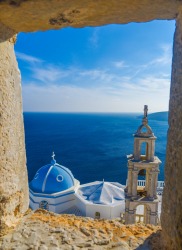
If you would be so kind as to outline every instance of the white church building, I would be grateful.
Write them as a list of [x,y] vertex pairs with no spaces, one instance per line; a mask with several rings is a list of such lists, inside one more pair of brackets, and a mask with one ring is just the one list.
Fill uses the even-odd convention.
[[[116,182],[97,181],[80,185],[79,181],[75,179],[71,171],[67,168],[61,165],[56,162],[54,152],[53,154],[51,163],[44,166],[39,169],[30,183],[29,188],[30,206],[33,210],[41,208],[57,213],[68,214],[74,214],[78,216],[84,216],[98,219],[102,218],[107,219],[111,219],[124,216],[126,224],[132,224],[138,222],[150,223],[155,225],[158,224],[161,210],[161,201],[164,182],[158,182],[159,165],[161,162],[155,155],[155,142],[156,138],[153,133],[150,126],[149,128],[147,114],[148,108],[145,104],[144,109],[144,116],[142,122],[142,124],[134,135],[134,153],[128,157],[128,178],[126,186]],[[141,144],[146,143],[146,150],[144,155],[141,155]],[[144,174],[145,176],[145,180],[139,177]],[[142,132],[144,128],[146,131]]]
[[124,213],[125,209],[125,195],[124,188],[126,187],[118,183],[113,182],[97,181],[81,185],[79,181],[75,179],[73,175],[69,169],[63,166],[58,164],[54,158],[56,156],[53,154],[53,159],[50,164],[48,164],[40,168],[35,175],[34,179],[30,182],[29,186],[30,206],[33,210],[40,208],[46,209],[56,213],[75,214],[75,215],[86,216],[94,218],[103,218],[110,219],[114,218],[119,217]]

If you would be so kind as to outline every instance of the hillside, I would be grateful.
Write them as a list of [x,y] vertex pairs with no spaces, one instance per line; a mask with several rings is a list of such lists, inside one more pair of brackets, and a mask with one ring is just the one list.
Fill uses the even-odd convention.
[[[162,112],[157,112],[149,114],[148,115],[148,119],[151,120],[166,121],[168,121],[168,111],[164,111]],[[142,118],[144,116],[142,115],[140,116],[138,116],[138,118]]]

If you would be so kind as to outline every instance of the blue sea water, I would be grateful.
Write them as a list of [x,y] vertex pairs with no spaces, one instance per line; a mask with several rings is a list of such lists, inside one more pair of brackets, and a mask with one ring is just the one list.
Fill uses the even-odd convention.
[[[126,155],[133,153],[133,136],[141,122],[141,118],[138,118],[138,114],[95,114],[45,113],[24,113],[25,135],[27,158],[27,164],[29,181],[32,180],[37,170],[44,165],[49,164],[53,150],[56,155],[56,162],[69,168],[73,174],[82,184],[97,180],[116,181],[125,184],[127,176],[127,159]],[[168,125],[167,121],[149,120],[149,124],[157,137],[156,146],[156,154],[161,160],[159,180],[164,180],[164,174],[166,142]]]

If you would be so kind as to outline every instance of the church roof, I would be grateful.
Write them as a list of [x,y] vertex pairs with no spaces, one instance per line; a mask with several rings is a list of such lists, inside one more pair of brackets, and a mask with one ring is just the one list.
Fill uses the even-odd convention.
[[91,183],[84,185],[83,185],[79,188],[78,193],[82,198],[91,203],[96,204],[110,205],[115,204],[119,202],[124,201],[125,198],[124,187],[118,183],[114,183],[106,182],[102,181],[100,182],[96,181],[98,182]]
[[61,165],[57,164],[53,154],[53,159],[50,164],[48,164],[40,168],[36,173],[33,180],[30,182],[29,186],[32,191],[36,193],[52,194],[55,193],[64,191],[74,186],[74,177],[69,169]]

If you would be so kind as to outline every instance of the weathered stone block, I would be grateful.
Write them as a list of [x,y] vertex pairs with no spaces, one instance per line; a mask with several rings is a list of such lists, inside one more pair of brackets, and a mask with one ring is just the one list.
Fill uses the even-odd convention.
[[24,138],[24,129],[22,111],[21,82],[20,71],[19,71],[14,51],[14,43],[16,39],[14,31],[0,24],[0,143],[1,147],[0,168],[0,232],[2,233],[8,227],[12,227],[17,222],[19,217],[28,209],[29,200],[28,199],[28,185],[26,165],[26,160]]

